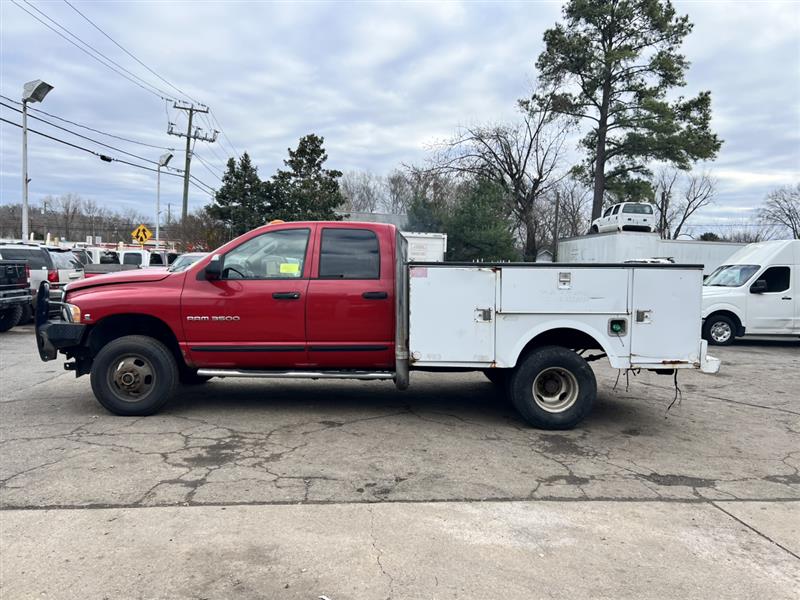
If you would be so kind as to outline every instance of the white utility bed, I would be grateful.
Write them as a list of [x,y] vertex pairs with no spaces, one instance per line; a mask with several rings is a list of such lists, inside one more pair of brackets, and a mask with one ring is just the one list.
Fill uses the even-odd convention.
[[[701,338],[702,265],[584,264],[513,264],[411,263],[409,267],[409,346],[411,367],[514,367],[526,345],[540,335],[569,335],[568,329],[594,338],[614,368],[638,367],[659,369],[696,368],[715,373],[720,362],[705,356],[705,343]],[[625,329],[620,333],[613,331],[611,324],[621,322]]]

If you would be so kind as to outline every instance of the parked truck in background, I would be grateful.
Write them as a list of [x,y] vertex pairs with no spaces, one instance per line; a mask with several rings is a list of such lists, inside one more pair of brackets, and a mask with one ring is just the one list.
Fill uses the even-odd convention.
[[49,319],[43,307],[37,312],[36,335],[41,359],[52,361],[60,350],[71,361],[64,366],[78,375],[90,374],[93,392],[102,405],[118,415],[147,415],[161,409],[179,383],[194,384],[221,377],[393,380],[399,389],[407,388],[412,371],[482,371],[506,393],[524,418],[534,426],[552,429],[572,428],[588,414],[596,396],[596,382],[589,361],[606,358],[615,369],[642,368],[669,375],[682,368],[716,372],[720,362],[707,354],[700,332],[702,268],[696,265],[650,264],[641,265],[488,264],[407,262],[407,242],[393,225],[349,222],[297,222],[266,225],[236,238],[182,272],[151,270],[118,273],[69,284],[62,300],[60,319]]
[[29,283],[30,270],[26,262],[19,260],[0,260],[0,332],[6,332],[19,323],[26,309],[31,303],[31,293]]
[[748,245],[729,258],[706,279],[703,288],[703,337],[713,345],[730,345],[735,338],[747,335],[779,335],[800,336],[800,240],[765,241]]

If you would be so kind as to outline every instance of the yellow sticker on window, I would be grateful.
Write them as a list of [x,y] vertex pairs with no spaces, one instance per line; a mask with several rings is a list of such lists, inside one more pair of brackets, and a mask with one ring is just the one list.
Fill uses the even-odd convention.
[[300,265],[297,263],[280,263],[280,273],[285,274],[299,274]]

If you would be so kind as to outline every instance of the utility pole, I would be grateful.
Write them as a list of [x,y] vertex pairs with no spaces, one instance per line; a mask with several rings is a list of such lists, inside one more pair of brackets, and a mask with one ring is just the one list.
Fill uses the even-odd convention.
[[559,221],[559,217],[560,195],[558,190],[556,190],[555,195],[555,208],[554,223],[553,246],[553,262],[557,262],[558,241]]
[[190,176],[191,150],[191,141],[196,140],[205,141],[211,143],[215,142],[219,132],[215,129],[210,136],[203,133],[199,127],[193,128],[193,118],[195,113],[208,113],[209,109],[205,106],[197,107],[193,104],[187,104],[175,102],[173,106],[176,109],[188,112],[188,125],[186,133],[179,132],[175,131],[175,123],[169,123],[168,134],[186,138],[184,181],[182,212],[182,220],[186,219],[188,212],[188,192]]

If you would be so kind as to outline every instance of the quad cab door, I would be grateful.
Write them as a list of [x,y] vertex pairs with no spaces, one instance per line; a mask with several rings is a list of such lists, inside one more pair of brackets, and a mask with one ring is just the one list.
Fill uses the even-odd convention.
[[393,247],[386,230],[356,227],[349,223],[323,225],[319,227],[319,246],[315,253],[314,266],[308,288],[307,319],[307,331],[309,362],[316,367],[338,369],[391,369],[394,363],[394,264]]
[[297,227],[276,225],[274,229],[250,238],[221,256],[221,279],[213,281],[206,280],[201,269],[198,275],[188,274],[182,297],[181,312],[188,352],[194,364],[199,367],[276,368],[302,367],[307,362],[305,314],[310,270],[310,263],[315,225]]

